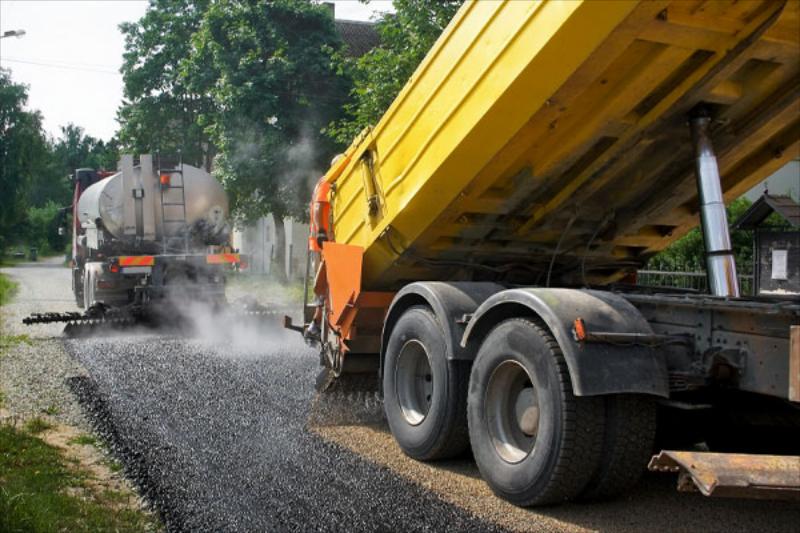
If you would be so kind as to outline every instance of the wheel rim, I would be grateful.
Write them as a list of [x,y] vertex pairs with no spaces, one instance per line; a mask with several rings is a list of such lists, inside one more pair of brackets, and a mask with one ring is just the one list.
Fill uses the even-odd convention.
[[518,463],[530,454],[534,448],[539,428],[540,409],[535,387],[527,370],[518,361],[508,360],[500,364],[494,371],[489,379],[484,401],[487,418],[488,428],[492,443],[498,455],[507,463]]
[[428,354],[423,344],[416,339],[407,341],[398,355],[398,362],[395,373],[395,387],[402,414],[408,424],[415,426],[423,422],[429,412],[433,390],[432,373]]

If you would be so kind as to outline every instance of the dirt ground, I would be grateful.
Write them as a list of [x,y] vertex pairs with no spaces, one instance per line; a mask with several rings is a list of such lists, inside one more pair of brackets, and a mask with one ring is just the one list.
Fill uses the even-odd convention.
[[644,532],[651,531],[691,531],[722,532],[775,531],[796,532],[800,523],[800,507],[790,502],[730,499],[710,499],[698,494],[676,492],[676,479],[674,475],[648,473],[632,492],[614,501],[598,503],[573,503],[560,506],[536,509],[525,509],[514,506],[494,496],[482,479],[471,458],[432,463],[420,463],[405,456],[395,442],[385,425],[364,426],[314,426],[313,430],[326,439],[352,451],[367,459],[419,484],[449,502],[495,524],[513,531],[563,531],[567,532],[610,531]]

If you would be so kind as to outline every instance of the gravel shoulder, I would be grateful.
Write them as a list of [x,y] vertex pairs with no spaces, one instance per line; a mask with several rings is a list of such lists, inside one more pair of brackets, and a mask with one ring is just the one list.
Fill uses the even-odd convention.
[[[50,311],[77,311],[70,287],[70,270],[62,266],[63,258],[50,258],[36,263],[23,263],[0,271],[18,284],[18,291],[12,302],[0,308],[0,331],[2,335],[15,337],[6,350],[0,350],[0,422],[22,428],[33,419],[43,420],[45,429],[35,435],[46,443],[59,449],[69,464],[73,464],[88,476],[86,490],[103,499],[112,511],[128,510],[143,511],[147,517],[152,514],[133,486],[120,471],[119,466],[103,445],[92,436],[92,425],[69,385],[73,380],[86,378],[87,374],[84,368],[65,352],[61,335],[63,324],[45,324],[26,326],[21,323],[22,318],[33,312]],[[75,494],[83,500],[91,497],[86,494]],[[156,524],[155,518],[147,518],[147,523]]]
[[0,270],[18,284],[18,291],[13,301],[0,309],[0,319],[4,335],[21,336],[0,358],[0,385],[4,398],[3,406],[11,416],[26,418],[38,416],[45,418],[50,422],[76,427],[84,431],[91,430],[79,404],[66,385],[66,381],[73,376],[85,375],[85,370],[64,351],[61,336],[63,324],[41,324],[27,327],[21,323],[22,318],[33,312],[50,311],[77,311],[70,287],[69,269],[62,266],[62,258],[49,258],[37,263],[23,263],[11,268],[4,268]]
[[405,456],[395,442],[385,425],[366,426],[316,426],[313,430],[327,440],[350,450],[369,460],[419,484],[449,502],[499,526],[515,531],[554,531],[565,532],[610,531],[628,532],[667,531],[745,532],[756,531],[796,532],[800,523],[800,508],[793,502],[706,498],[698,494],[680,493],[676,491],[674,475],[647,474],[631,493],[614,501],[586,504],[568,504],[550,508],[527,509],[516,507],[494,496],[481,478],[477,468],[471,458],[433,463],[420,463]]

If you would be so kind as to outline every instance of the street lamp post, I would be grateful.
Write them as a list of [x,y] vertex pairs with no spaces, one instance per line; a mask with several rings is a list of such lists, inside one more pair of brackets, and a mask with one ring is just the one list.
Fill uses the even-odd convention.
[[10,30],[6,31],[1,34],[0,35],[0,39],[10,37],[15,37],[20,38],[26,34],[25,30],[20,29],[18,30]]

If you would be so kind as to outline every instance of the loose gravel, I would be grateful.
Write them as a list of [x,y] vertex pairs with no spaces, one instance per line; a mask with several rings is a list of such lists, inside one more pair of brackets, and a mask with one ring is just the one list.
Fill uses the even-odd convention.
[[21,323],[22,318],[33,312],[50,311],[76,311],[70,288],[69,269],[63,267],[61,257],[0,270],[18,283],[18,293],[13,302],[0,308],[0,326],[4,335],[24,336],[0,356],[0,389],[3,395],[3,407],[12,417],[25,419],[39,416],[54,422],[88,430],[90,426],[78,402],[65,383],[71,377],[85,375],[84,369],[63,350],[61,335],[63,324],[44,324],[28,327]]
[[314,390],[317,357],[297,340],[278,330],[264,336],[261,351],[232,351],[228,344],[161,337],[139,337],[69,341],[66,347],[87,369],[92,378],[72,384],[93,413],[93,420],[123,460],[129,475],[142,487],[148,498],[155,501],[169,530],[262,531],[336,530],[369,531],[402,530],[439,531],[500,530],[497,526],[477,518],[385,468],[366,461],[307,430],[306,423]]
[[[4,336],[16,336],[16,343],[0,352],[0,422],[23,426],[26,421],[35,418],[44,419],[50,428],[36,435],[52,446],[60,449],[69,463],[75,463],[85,477],[86,488],[70,490],[78,497],[91,497],[89,491],[101,497],[112,512],[124,509],[137,510],[151,515],[148,505],[135,491],[133,485],[112,467],[113,461],[107,449],[89,442],[81,443],[91,431],[91,425],[83,408],[69,386],[72,381],[88,379],[85,369],[64,351],[62,334],[63,324],[42,324],[30,327],[22,325],[21,320],[32,312],[77,310],[70,288],[70,270],[64,267],[60,257],[0,270],[18,283],[18,293],[11,303],[0,308],[0,330]],[[153,521],[153,530],[161,530],[157,523]]]
[[800,507],[792,502],[708,498],[697,494],[676,492],[676,475],[650,473],[629,493],[613,501],[597,503],[573,503],[552,507],[525,509],[514,506],[494,496],[481,477],[473,460],[469,458],[427,464],[412,460],[402,453],[384,424],[368,426],[318,426],[313,430],[330,441],[340,445],[440,495],[443,499],[498,525],[514,531],[540,532],[545,531],[574,532],[601,531],[630,532],[677,532],[681,531],[734,532],[766,531],[777,532],[797,532],[800,521]]

